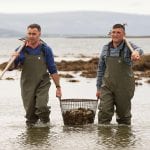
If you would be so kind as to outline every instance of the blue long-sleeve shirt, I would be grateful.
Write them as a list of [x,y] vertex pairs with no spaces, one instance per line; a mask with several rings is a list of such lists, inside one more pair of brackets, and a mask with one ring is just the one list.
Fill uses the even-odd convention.
[[[54,61],[54,58],[52,50],[48,45],[44,44],[41,45],[41,43],[40,45],[35,48],[34,49],[28,46],[25,47],[26,51],[29,55],[40,55],[41,53],[41,46],[42,46],[43,51],[44,49],[44,57],[46,65],[47,63],[47,68],[50,74],[58,73],[57,72],[57,70],[56,65]],[[24,51],[21,51],[19,55],[14,62],[15,64],[16,67],[18,64],[23,64],[25,59],[25,56]],[[18,49],[17,47],[16,52]]]
[[[97,90],[100,90],[102,83],[103,77],[105,72],[106,66],[106,62],[107,52],[109,47],[110,41],[108,44],[104,45],[101,53],[98,66],[97,76],[97,80],[96,87],[97,85]],[[131,56],[129,52],[130,52],[129,48],[125,45],[124,50],[124,60],[127,64],[131,66],[132,65]],[[123,47],[124,43],[123,41],[117,48],[115,48],[111,46],[110,47],[110,56],[119,56],[120,51]],[[141,56],[143,54],[143,50],[134,44],[130,42],[130,43],[134,50],[137,50]]]

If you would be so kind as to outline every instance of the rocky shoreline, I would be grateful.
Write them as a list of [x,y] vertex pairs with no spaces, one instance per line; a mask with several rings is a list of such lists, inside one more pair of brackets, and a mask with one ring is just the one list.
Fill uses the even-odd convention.
[[[61,60],[63,61],[59,62],[56,63],[59,71],[72,71],[79,72],[79,71],[81,72],[80,76],[88,78],[95,78],[97,74],[97,69],[99,58],[93,58],[88,61],[79,60],[77,61],[67,61]],[[134,63],[133,68],[135,76],[136,81],[137,80],[139,80],[143,77],[148,78],[149,80],[150,76],[150,55],[143,55],[141,58],[141,60]],[[148,83],[150,82],[148,79]]]
[[[76,80],[72,79],[73,78],[75,77],[67,72],[69,71],[73,71],[74,74],[79,73],[80,73],[80,76],[87,78],[95,78],[97,73],[97,69],[99,58],[92,58],[88,61],[79,60],[75,61],[67,61],[63,60],[60,62],[56,62],[57,67],[59,71],[62,71],[67,73],[65,74],[61,74],[59,75],[63,78],[70,78],[70,82],[76,82]],[[143,76],[144,77],[148,79],[147,82],[150,83],[150,54],[148,55],[143,55],[141,58],[141,60],[134,63],[133,68],[135,76],[136,81],[140,80]],[[0,70],[3,70],[5,67],[7,63],[7,62],[0,64]]]

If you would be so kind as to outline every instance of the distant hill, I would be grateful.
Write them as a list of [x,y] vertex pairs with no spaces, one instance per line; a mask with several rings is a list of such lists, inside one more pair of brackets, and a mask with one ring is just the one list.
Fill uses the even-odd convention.
[[22,36],[24,35],[20,32],[16,31],[12,29],[13,30],[9,29],[0,28],[0,37],[7,37],[12,36],[10,37],[15,36],[15,37],[18,36]]
[[80,35],[84,35],[88,36],[93,35],[101,35],[99,36],[107,35],[110,30],[112,25],[116,23],[126,23],[129,25],[126,27],[127,35],[138,36],[146,36],[150,35],[150,15],[146,15],[126,14],[122,13],[104,12],[86,12],[82,11],[84,12],[60,12],[54,13],[32,14],[0,14],[0,21],[1,19],[0,28],[0,37],[22,36],[25,34],[26,30],[26,26],[32,23],[37,23],[41,25],[42,29],[43,36],[62,36],[66,35],[68,36],[75,35],[73,36]]

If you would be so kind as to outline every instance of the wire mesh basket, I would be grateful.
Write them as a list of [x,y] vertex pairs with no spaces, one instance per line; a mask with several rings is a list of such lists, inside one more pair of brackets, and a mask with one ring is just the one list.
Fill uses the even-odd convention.
[[63,118],[64,124],[67,125],[79,125],[90,124],[94,122],[96,112],[97,108],[98,100],[90,99],[61,99],[60,101],[60,105]]

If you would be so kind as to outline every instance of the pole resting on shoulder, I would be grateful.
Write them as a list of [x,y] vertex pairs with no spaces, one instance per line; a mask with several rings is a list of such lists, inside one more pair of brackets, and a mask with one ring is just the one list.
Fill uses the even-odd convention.
[[[18,56],[12,56],[8,62],[7,66],[5,68],[2,72],[0,76],[0,81],[5,73],[13,63],[17,57]],[[19,54],[21,52],[25,45],[26,40],[24,40],[22,45],[21,45],[17,51]]]
[[134,50],[131,45],[125,37],[124,36],[124,40],[131,52],[132,54],[134,51]]
[[[20,38],[19,40],[25,42],[23,41],[28,41],[27,37],[22,37],[24,38]],[[41,38],[40,41],[41,42],[44,44],[45,43]]]

